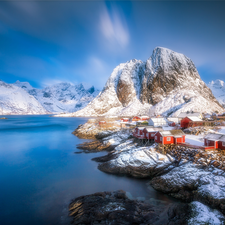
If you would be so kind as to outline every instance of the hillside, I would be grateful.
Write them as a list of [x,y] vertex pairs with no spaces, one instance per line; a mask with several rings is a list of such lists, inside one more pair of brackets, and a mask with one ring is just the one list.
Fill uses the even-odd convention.
[[118,65],[113,71],[100,94],[83,109],[74,113],[63,115],[66,116],[107,116],[111,115],[124,116],[142,115],[146,114],[151,116],[161,114],[165,116],[175,116],[184,111],[213,112],[215,111],[222,112],[223,108],[216,99],[211,91],[201,79],[193,62],[189,58],[184,55],[162,47],[158,47],[153,50],[151,57],[144,62],[134,59],[122,64]]

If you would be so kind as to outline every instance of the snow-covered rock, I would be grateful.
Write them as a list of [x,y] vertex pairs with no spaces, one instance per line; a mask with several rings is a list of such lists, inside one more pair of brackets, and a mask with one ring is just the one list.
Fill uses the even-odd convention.
[[225,186],[224,188],[225,180],[225,176],[224,171],[216,168],[213,170],[205,170],[202,166],[189,163],[187,163],[173,169],[168,173],[159,177],[156,177],[151,180],[150,183],[155,189],[171,195],[174,197],[188,201],[195,199],[199,200],[213,207],[220,209],[225,214]]
[[13,84],[15,85],[22,88],[27,91],[30,95],[34,96],[41,104],[44,108],[50,112],[55,113],[70,112],[74,112],[83,108],[92,100],[99,94],[99,91],[92,87],[86,90],[82,84],[76,85],[74,85],[70,83],[60,83],[46,87],[45,88],[41,90],[41,89],[34,88],[27,82],[22,82],[18,81]]
[[2,81],[0,81],[0,113],[1,115],[12,114],[48,114],[49,112],[31,95],[26,92],[23,88],[10,84],[8,84]]
[[212,209],[205,205],[197,201],[193,201],[195,202],[190,203],[191,218],[188,221],[188,225],[204,224],[208,224],[219,225],[224,224],[225,220],[225,216],[220,212],[218,210]]
[[106,116],[113,115],[122,116],[145,115],[149,115],[151,116],[159,114],[177,116],[180,112],[189,111],[207,112],[211,113],[215,111],[222,112],[223,110],[222,106],[216,100],[211,91],[201,79],[193,62],[184,55],[162,47],[158,47],[154,49],[151,57],[145,62],[134,59],[122,64],[118,65],[113,71],[100,94],[83,109],[72,114],[68,114],[63,116]]
[[212,92],[216,98],[223,107],[225,107],[225,86],[224,81],[218,79],[214,81],[211,81],[208,85],[208,86],[212,91]]
[[[164,155],[156,152],[154,146],[150,147],[138,147],[134,144],[132,139],[124,142],[116,147],[114,151],[108,155],[108,160],[106,156],[103,156],[105,162],[104,162],[98,166],[99,169],[105,172],[117,174],[125,174],[140,178],[147,177],[152,177],[166,172],[174,168],[173,163],[175,159],[169,155]],[[101,159],[95,161],[102,161]]]

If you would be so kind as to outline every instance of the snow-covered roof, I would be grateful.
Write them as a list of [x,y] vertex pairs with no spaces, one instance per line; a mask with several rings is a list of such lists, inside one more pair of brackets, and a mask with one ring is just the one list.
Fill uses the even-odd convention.
[[159,131],[162,136],[170,136],[179,137],[183,135],[185,135],[183,131],[181,130],[167,130],[165,131]]
[[185,135],[185,133],[181,130],[170,130],[171,134],[175,137],[179,137]]
[[197,117],[201,116],[201,113],[199,112],[181,112],[178,116],[178,118],[193,117]]
[[202,121],[199,117],[193,116],[189,116],[186,118],[188,118],[192,121],[197,122],[201,122]]
[[159,118],[153,118],[149,119],[156,123],[163,122],[167,122],[166,118],[162,117],[157,117]]
[[149,127],[151,128],[146,128],[147,132],[152,132],[163,131],[163,129],[161,128],[155,128]]
[[225,141],[225,135],[224,134],[214,133],[208,133],[204,138],[208,140],[219,141],[220,140],[221,141]]

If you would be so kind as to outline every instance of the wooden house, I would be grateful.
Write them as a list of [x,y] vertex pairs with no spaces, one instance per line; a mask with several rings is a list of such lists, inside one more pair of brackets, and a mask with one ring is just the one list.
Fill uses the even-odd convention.
[[163,129],[161,128],[145,127],[143,130],[143,134],[145,138],[146,139],[150,140],[154,140],[154,138],[155,134],[159,131],[163,131]]
[[143,135],[143,129],[144,131],[145,127],[136,127],[133,133],[134,138],[135,137],[138,137],[142,135]]
[[182,128],[186,128],[191,127],[201,126],[203,125],[203,121],[198,117],[186,117],[182,119],[180,123],[180,125]]
[[123,118],[122,117],[121,122],[129,122],[129,118]]
[[204,145],[207,146],[214,146],[215,149],[218,149],[225,150],[225,134],[214,133],[211,133],[207,134],[204,138]]
[[168,123],[167,119],[163,117],[159,117],[157,118],[151,118],[149,121],[149,125],[152,126],[157,127],[162,126],[166,126]]
[[185,143],[185,135],[183,131],[181,130],[167,130],[165,131],[159,131],[155,134],[154,139],[156,143],[159,143],[164,145],[165,144],[174,144]]
[[105,125],[106,123],[106,121],[101,121],[100,120],[99,125]]
[[141,116],[140,119],[142,121],[146,121],[150,119],[148,116]]
[[203,117],[202,113],[198,112],[188,111],[186,112],[182,112],[177,116],[179,120],[179,123],[183,118],[188,117],[198,117],[199,119],[203,119]]
[[136,116],[132,118],[132,121],[139,121],[140,119],[140,117]]

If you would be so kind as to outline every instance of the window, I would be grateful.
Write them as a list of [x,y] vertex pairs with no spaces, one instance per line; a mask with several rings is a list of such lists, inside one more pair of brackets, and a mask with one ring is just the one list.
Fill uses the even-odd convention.
[[225,146],[225,142],[222,142],[222,146]]
[[167,141],[171,141],[171,137],[167,137]]
[[151,137],[154,137],[154,133],[153,134],[152,132]]
[[155,136],[155,140],[157,140],[157,136]]
[[160,141],[162,141],[162,137],[160,137]]

